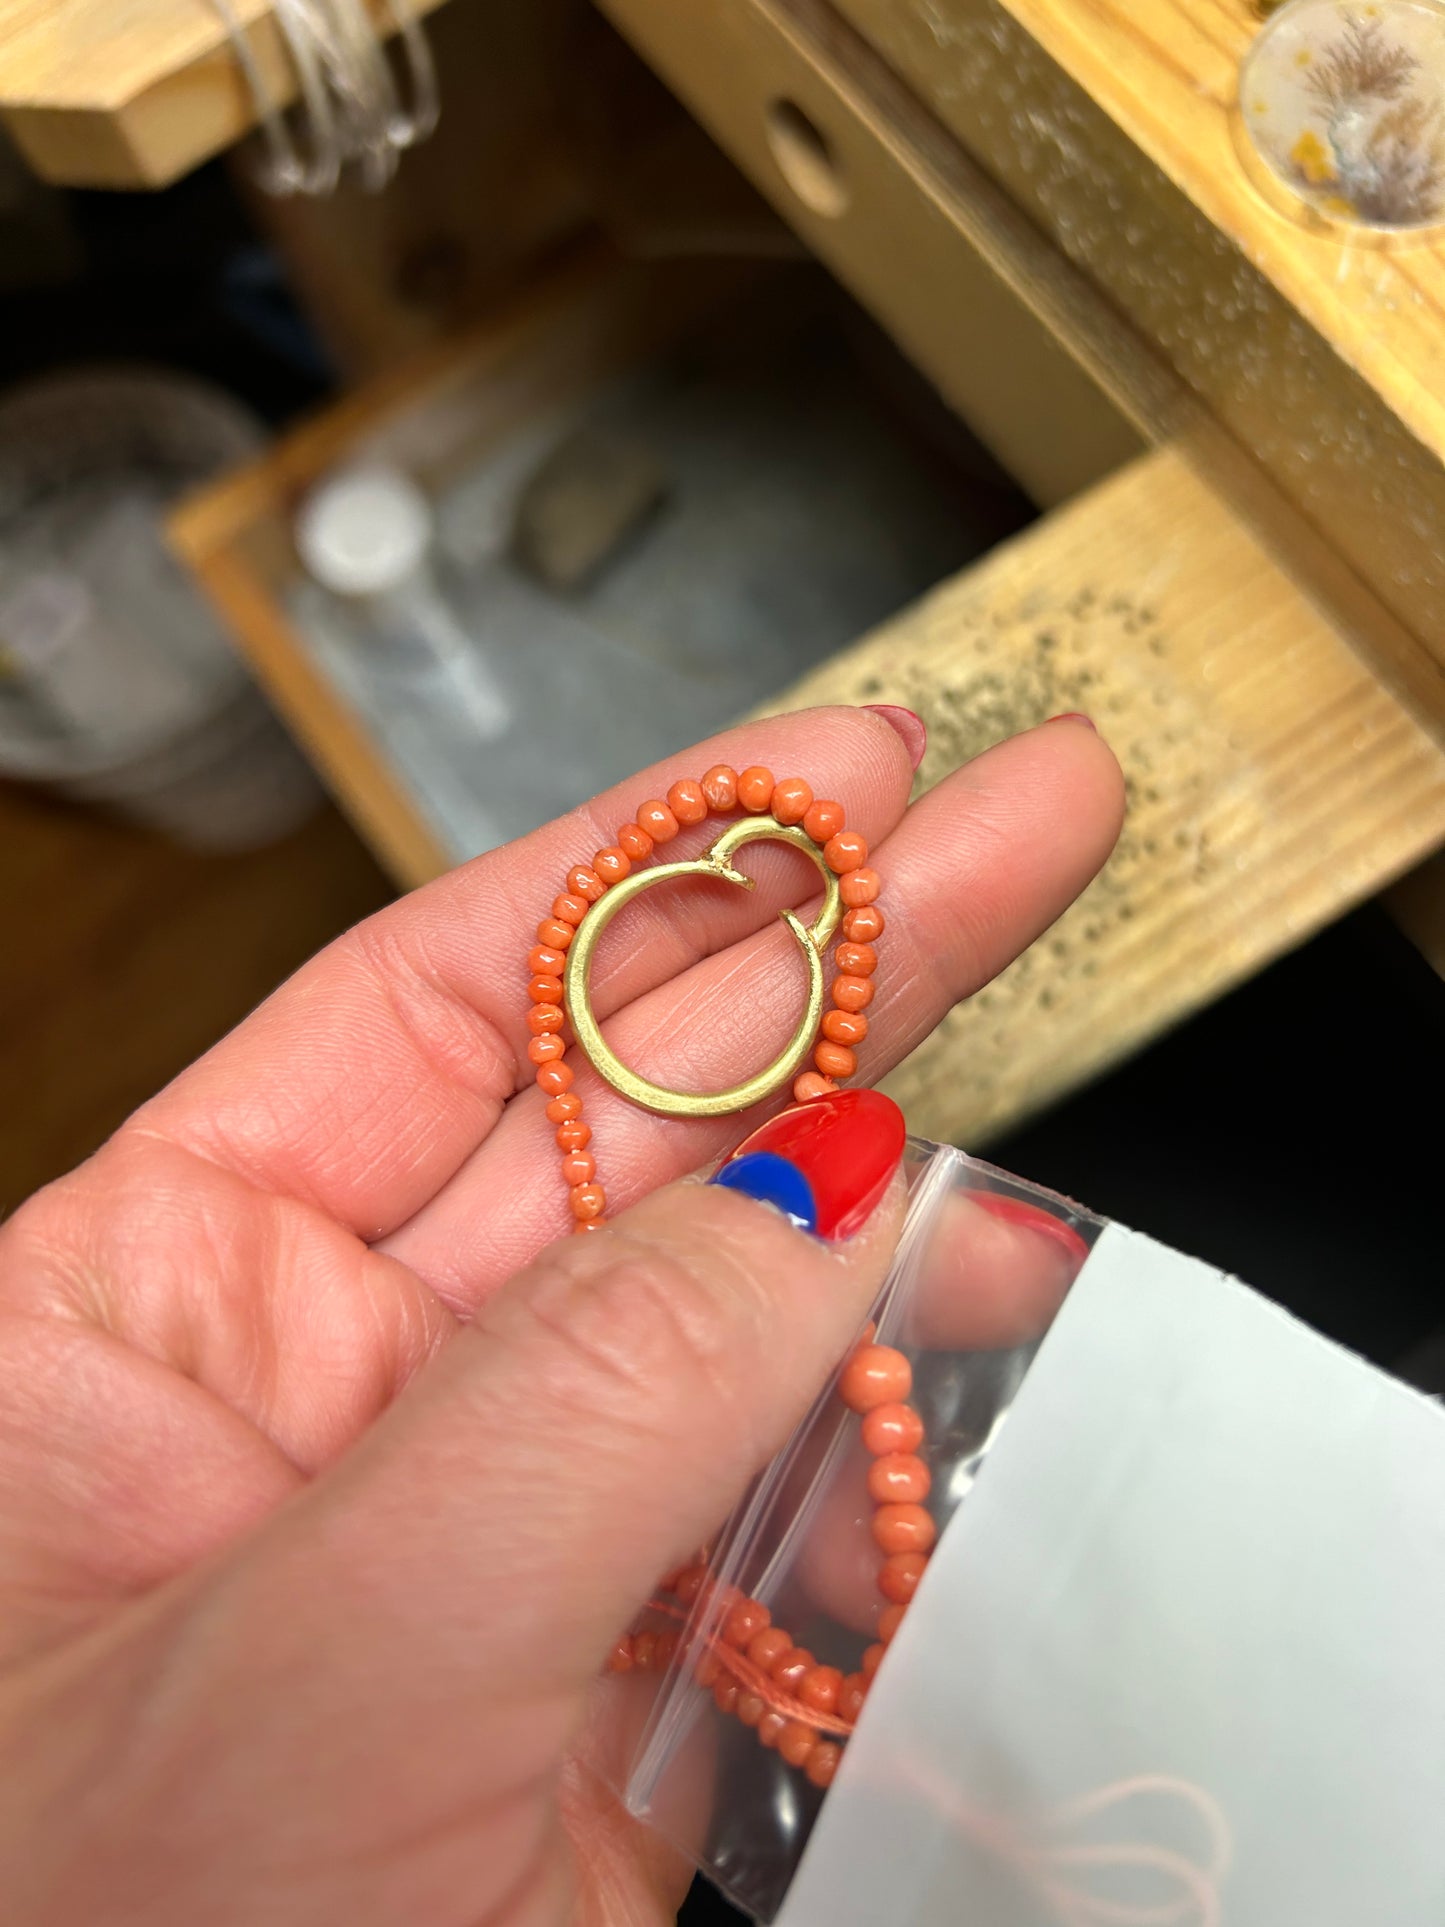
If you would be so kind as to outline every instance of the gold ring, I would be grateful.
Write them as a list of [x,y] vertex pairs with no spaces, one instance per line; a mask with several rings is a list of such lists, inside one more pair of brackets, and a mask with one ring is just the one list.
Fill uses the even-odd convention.
[[[579,1046],[602,1077],[632,1102],[668,1116],[718,1116],[746,1110],[789,1080],[803,1063],[818,1033],[824,1003],[823,956],[844,913],[838,878],[829,868],[817,843],[800,827],[783,825],[770,815],[743,818],[727,828],[699,858],[636,871],[610,889],[586,914],[568,951],[564,980],[565,1005]],[[647,1080],[622,1063],[606,1043],[591,1006],[590,969],[597,941],[614,916],[628,903],[654,885],[679,878],[700,876],[720,879],[751,890],[755,881],[734,868],[729,860],[735,850],[758,839],[782,842],[807,853],[824,878],[826,900],[812,927],[805,927],[790,909],[780,913],[804,951],[810,973],[806,1011],[786,1048],[769,1066],[738,1085],[720,1092],[696,1094],[674,1092]]]

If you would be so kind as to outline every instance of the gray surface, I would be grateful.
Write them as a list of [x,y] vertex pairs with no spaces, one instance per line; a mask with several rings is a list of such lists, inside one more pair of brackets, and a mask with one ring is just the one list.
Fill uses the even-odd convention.
[[[450,852],[460,858],[520,834],[644,765],[725,725],[976,555],[983,543],[965,493],[874,404],[847,351],[825,321],[799,330],[784,348],[745,346],[725,337],[539,423],[497,450],[436,506],[453,600],[468,630],[509,693],[517,724],[502,741],[481,745],[466,730],[444,677],[423,671],[386,671],[317,590],[298,586],[292,608],[320,663],[364,717]],[[514,502],[546,453],[583,422],[619,427],[654,449],[669,479],[668,501],[580,596],[565,599],[543,588],[508,557]]]

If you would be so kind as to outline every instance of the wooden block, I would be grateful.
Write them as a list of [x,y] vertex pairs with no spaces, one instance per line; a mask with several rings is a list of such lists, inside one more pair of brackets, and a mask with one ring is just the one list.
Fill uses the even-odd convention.
[[661,503],[666,491],[666,477],[654,454],[632,440],[596,429],[582,429],[551,452],[524,487],[518,501],[512,547],[515,558],[547,587],[564,592],[573,592],[594,576]]
[[1125,766],[1129,816],[1116,856],[1076,906],[995,983],[955,1011],[888,1083],[919,1132],[976,1146],[1105,1070],[1389,882],[1445,840],[1445,756],[1183,460],[1164,450],[1143,459],[984,560],[788,692],[772,711],[825,702],[897,701],[922,713],[931,732],[920,788],[1003,737],[1064,711],[1089,712]]
[[[226,24],[210,0],[85,0],[0,0],[0,107],[18,146],[39,175],[58,184],[109,187],[163,186],[237,140],[255,124],[255,104],[248,81],[231,52]],[[297,92],[293,67],[269,0],[232,0],[232,7],[272,98],[284,105]],[[392,24],[385,0],[368,0],[380,31]],[[417,12],[426,15],[442,0],[411,0]]]

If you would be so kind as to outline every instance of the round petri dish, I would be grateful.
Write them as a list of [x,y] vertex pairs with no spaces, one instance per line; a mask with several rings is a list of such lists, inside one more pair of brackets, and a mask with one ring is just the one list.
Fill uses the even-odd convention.
[[1445,231],[1445,5],[1439,0],[1292,0],[1271,16],[1254,41],[1241,69],[1237,116],[1241,150],[1252,177],[1273,202],[1307,224],[1381,242],[1432,239]]

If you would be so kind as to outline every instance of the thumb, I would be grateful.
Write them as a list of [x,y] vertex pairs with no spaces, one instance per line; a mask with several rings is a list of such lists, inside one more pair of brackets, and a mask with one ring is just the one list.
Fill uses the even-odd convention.
[[[247,1559],[250,1624],[260,1619],[304,1666],[309,1717],[353,1729],[381,1676],[443,1748],[498,1700],[561,1703],[584,1690],[658,1577],[705,1541],[801,1418],[855,1337],[895,1249],[902,1207],[903,1118],[889,1098],[857,1090],[796,1107],[756,1132],[727,1174],[795,1204],[795,1220],[724,1182],[665,1187],[594,1235],[561,1240],[509,1283],[340,1465],[273,1520]],[[815,1211],[817,1236],[797,1226]]]

